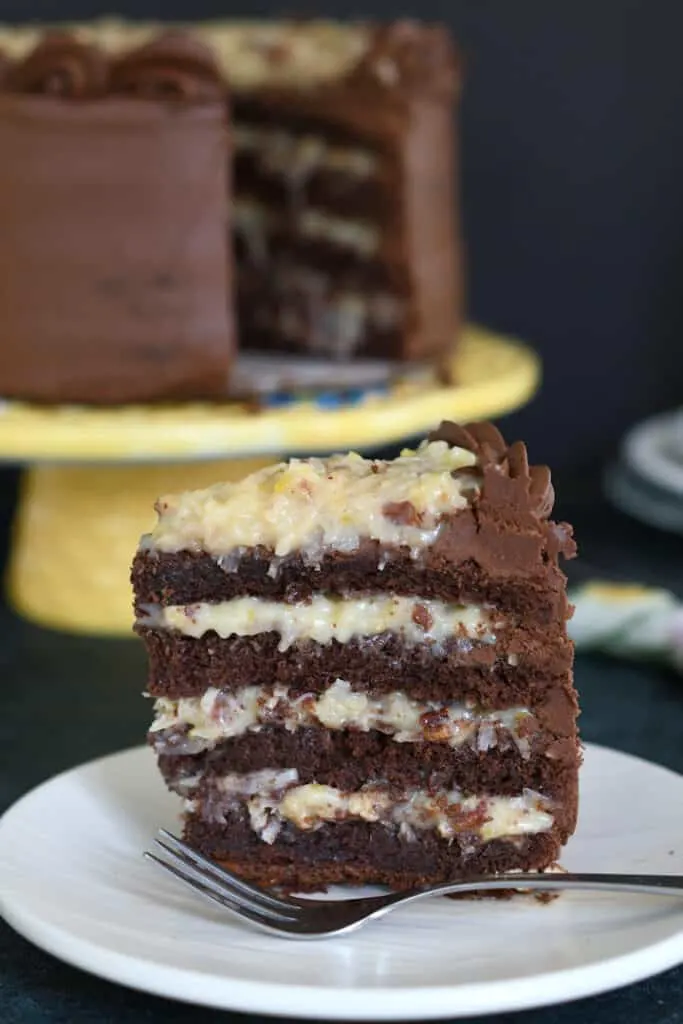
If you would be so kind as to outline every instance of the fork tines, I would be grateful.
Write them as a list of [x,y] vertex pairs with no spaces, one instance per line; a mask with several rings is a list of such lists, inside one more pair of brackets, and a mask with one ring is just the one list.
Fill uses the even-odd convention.
[[296,904],[285,897],[279,897],[259,887],[248,882],[220,866],[168,831],[161,829],[154,842],[163,852],[165,856],[161,857],[150,851],[145,852],[144,856],[210,899],[258,924],[282,928],[286,923],[296,920],[298,908]]

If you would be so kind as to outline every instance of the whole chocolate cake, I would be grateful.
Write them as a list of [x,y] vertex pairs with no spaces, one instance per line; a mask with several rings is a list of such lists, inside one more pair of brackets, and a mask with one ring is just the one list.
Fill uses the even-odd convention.
[[237,328],[241,347],[346,361],[363,357],[406,360],[440,357],[455,343],[462,314],[462,277],[453,135],[461,73],[446,29],[405,21],[382,26],[311,21],[198,24],[164,32],[159,25],[98,21],[48,34],[34,27],[0,30],[0,282],[0,395],[44,401],[110,403],[225,395]]
[[157,527],[141,543],[133,566],[137,627],[149,653],[149,692],[156,702],[149,738],[168,786],[185,799],[185,837],[199,849],[258,882],[307,889],[338,882],[373,882],[401,888],[489,872],[549,868],[576,826],[579,753],[566,584],[557,559],[575,553],[570,526],[549,521],[554,497],[547,467],[529,467],[523,444],[507,445],[493,426],[444,424],[427,442],[392,461],[367,460],[356,454],[280,463],[244,480],[159,500]]

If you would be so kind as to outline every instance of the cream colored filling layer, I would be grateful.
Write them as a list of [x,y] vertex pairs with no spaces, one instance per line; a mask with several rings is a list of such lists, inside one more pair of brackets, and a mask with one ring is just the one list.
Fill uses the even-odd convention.
[[267,173],[282,175],[291,185],[303,184],[309,176],[319,170],[339,172],[361,179],[371,176],[376,169],[377,159],[373,153],[364,149],[331,145],[324,136],[308,134],[297,134],[280,129],[238,124],[232,130],[232,140],[236,152],[253,154],[262,168]]
[[[306,726],[321,725],[332,730],[352,729],[364,732],[376,730],[391,736],[397,742],[441,742],[455,748],[469,743],[482,752],[497,747],[499,728],[508,731],[524,757],[529,755],[529,742],[524,733],[532,712],[523,707],[487,712],[456,702],[445,704],[432,701],[415,701],[400,691],[378,696],[354,690],[347,681],[340,679],[319,695],[309,694],[293,698],[286,687],[279,686],[269,689],[258,686],[246,687],[233,694],[211,687],[201,697],[176,699],[160,698],[155,701],[152,733],[182,728],[186,730],[185,745],[188,751],[196,752],[213,747],[221,741],[260,729],[264,724],[281,726],[292,732]],[[183,741],[173,743],[176,752],[183,752]]]
[[491,611],[476,605],[454,605],[432,600],[380,595],[333,598],[317,595],[306,603],[291,604],[252,597],[242,597],[214,604],[201,603],[150,609],[152,624],[198,639],[211,630],[224,638],[235,635],[251,636],[274,631],[280,635],[279,650],[284,651],[299,641],[310,640],[320,644],[328,644],[334,640],[344,644],[355,638],[390,633],[397,635],[408,645],[427,643],[441,645],[453,637],[462,636],[488,643],[495,642],[495,622]]
[[[421,444],[416,451],[406,450],[393,461],[371,460],[354,453],[324,459],[292,460],[262,469],[239,482],[223,483],[201,490],[166,496],[157,501],[158,522],[151,534],[142,539],[143,547],[161,551],[197,550],[219,557],[261,545],[274,551],[276,558],[297,552],[309,563],[317,564],[327,551],[353,552],[365,537],[384,545],[409,547],[415,556],[438,538],[441,517],[467,507],[479,486],[475,473],[453,473],[476,467],[475,454],[440,441]],[[228,572],[234,564],[229,560],[223,566]]]
[[243,236],[251,257],[254,261],[263,262],[268,252],[269,235],[286,223],[289,230],[295,230],[302,238],[328,243],[352,251],[362,257],[370,257],[377,251],[380,240],[380,230],[372,224],[345,217],[336,216],[325,211],[314,207],[303,208],[294,215],[279,212],[264,204],[252,199],[237,198],[232,207],[232,224],[235,230]]
[[[405,839],[413,838],[416,831],[433,830],[443,839],[451,841],[460,835],[474,836],[482,841],[513,838],[548,831],[553,825],[551,801],[536,792],[527,789],[517,797],[489,796],[465,796],[456,790],[416,790],[397,800],[382,784],[369,783],[356,792],[345,792],[330,786],[313,783],[298,785],[298,772],[293,769],[276,772],[257,772],[250,775],[228,775],[216,780],[216,794],[212,801],[202,803],[202,812],[215,820],[239,806],[246,806],[252,827],[266,843],[274,842],[283,824],[287,822],[304,831],[311,831],[329,822],[361,821],[398,827]],[[195,801],[189,800],[187,809],[196,810]]]
[[369,257],[377,251],[380,239],[380,230],[372,224],[343,217],[337,217],[317,208],[310,208],[302,211],[296,222],[296,228],[303,237],[330,243],[355,252],[362,256]]

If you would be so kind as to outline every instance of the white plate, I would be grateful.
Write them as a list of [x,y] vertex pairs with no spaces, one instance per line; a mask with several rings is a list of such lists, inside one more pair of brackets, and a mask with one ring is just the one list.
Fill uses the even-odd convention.
[[629,469],[643,480],[663,489],[671,495],[683,500],[683,408],[647,419],[638,424],[629,431],[622,444],[622,457]]
[[683,533],[683,498],[660,487],[654,486],[631,470],[626,464],[618,463],[606,469],[604,477],[605,492],[608,498],[618,509],[648,525],[670,532]]
[[[305,945],[256,933],[179,885],[141,857],[157,826],[177,827],[177,802],[164,789],[148,749],[135,749],[79,767],[47,782],[19,801],[0,821],[0,908],[9,923],[27,938],[62,959],[108,979],[163,996],[228,1009],[278,1015],[335,1019],[389,1020],[455,1017],[551,1004],[611,989],[646,977],[683,961],[683,901],[672,898],[568,893],[547,906],[527,897],[510,901],[457,902],[437,899],[400,911],[354,935]],[[605,748],[588,747],[583,771],[581,824],[562,863],[574,870],[683,873],[683,776]]]

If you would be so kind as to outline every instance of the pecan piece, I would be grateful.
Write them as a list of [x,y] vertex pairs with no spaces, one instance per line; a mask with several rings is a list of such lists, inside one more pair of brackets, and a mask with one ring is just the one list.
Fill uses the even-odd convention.
[[411,501],[401,501],[399,502],[386,502],[382,508],[382,512],[384,516],[393,522],[399,525],[418,526],[421,522],[421,516]]
[[426,632],[427,632],[432,628],[434,621],[433,617],[427,608],[424,604],[416,604],[414,607],[411,615],[412,621]]
[[481,829],[490,819],[488,812],[486,800],[481,800],[474,809],[468,810],[464,810],[461,805],[452,805],[449,809],[448,816],[449,822],[455,831],[459,833],[478,833]]
[[451,731],[448,721],[447,709],[443,708],[441,709],[434,709],[423,713],[420,717],[420,724],[424,740],[428,742],[444,742],[450,739]]

